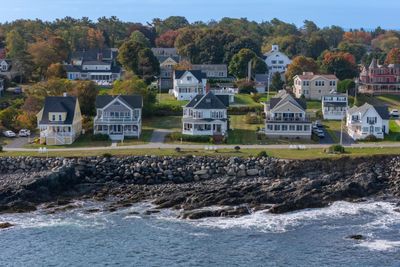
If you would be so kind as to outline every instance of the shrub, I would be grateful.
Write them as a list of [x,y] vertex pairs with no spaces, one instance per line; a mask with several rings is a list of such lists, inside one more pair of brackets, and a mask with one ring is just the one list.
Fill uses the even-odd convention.
[[372,135],[369,135],[363,140],[369,142],[375,142],[379,140],[375,137],[377,136],[375,136],[371,134]]
[[244,115],[250,112],[256,113],[264,111],[263,110],[263,106],[259,105],[261,106],[232,106],[228,108],[228,114],[231,115]]
[[102,156],[105,158],[111,158],[112,156],[112,154],[110,153],[104,153]]
[[345,148],[341,145],[337,144],[335,145],[331,145],[326,151],[327,153],[334,154],[341,154],[345,152]]
[[395,137],[395,141],[400,141],[400,135],[398,135]]
[[268,155],[266,151],[262,151],[258,153],[257,157],[261,158],[264,157],[268,157]]
[[96,134],[91,137],[92,141],[109,141],[110,139],[108,135],[106,134]]
[[0,144],[0,152],[4,151],[3,150],[3,148]]
[[322,110],[318,110],[316,113],[316,117],[319,119],[323,119],[323,115]]
[[241,148],[239,147],[241,146],[235,146],[234,148],[237,153]]
[[252,98],[254,102],[258,103],[260,101],[261,97],[262,96],[258,93],[253,93],[252,95],[251,93],[251,98]]
[[181,133],[177,132],[173,132],[175,133],[170,133],[167,137],[169,140],[174,141],[182,141],[180,140],[187,142],[196,142],[207,143],[210,141],[210,137],[208,136],[199,136],[185,135]]
[[181,148],[180,147],[176,147],[175,150],[176,152],[180,153],[181,152]]

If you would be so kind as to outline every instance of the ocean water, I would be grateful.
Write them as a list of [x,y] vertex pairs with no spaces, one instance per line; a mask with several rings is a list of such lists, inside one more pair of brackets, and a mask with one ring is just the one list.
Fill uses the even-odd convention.
[[[81,203],[84,207],[76,210],[55,214],[47,215],[42,212],[12,215],[0,215],[0,220],[15,223],[15,227],[0,231],[0,266],[192,266],[400,266],[400,213],[395,211],[395,204],[383,202],[371,202],[357,203],[337,202],[328,208],[304,210],[281,215],[275,215],[259,212],[239,218],[209,218],[197,221],[184,221],[176,218],[176,212],[167,209],[154,215],[134,214],[151,208],[150,204],[142,203],[130,208],[112,213],[84,213],[86,208],[100,205],[95,203]],[[367,239],[360,241],[352,240],[345,237],[353,234],[363,234]]]

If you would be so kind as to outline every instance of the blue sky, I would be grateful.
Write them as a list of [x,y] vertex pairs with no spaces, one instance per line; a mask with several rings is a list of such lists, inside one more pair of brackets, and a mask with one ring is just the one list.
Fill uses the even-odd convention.
[[11,0],[3,0],[0,7],[0,22],[10,21],[22,18],[50,20],[67,16],[78,17],[86,16],[94,20],[99,17],[115,15],[125,21],[131,21],[144,23],[156,17],[163,18],[173,15],[184,15],[190,22],[199,20],[206,21],[213,19],[217,20],[223,17],[246,17],[251,20],[262,21],[269,20],[276,17],[282,20],[300,25],[306,19],[312,20],[320,26],[338,25],[347,28],[356,28],[363,27],[369,29],[379,26],[392,29],[400,29],[399,20],[400,0],[280,0],[167,0]]

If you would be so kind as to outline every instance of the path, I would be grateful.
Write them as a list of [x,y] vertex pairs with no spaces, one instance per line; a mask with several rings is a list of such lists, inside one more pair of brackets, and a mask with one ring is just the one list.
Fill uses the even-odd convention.
[[169,133],[173,132],[172,130],[162,129],[155,129],[152,134],[151,138],[150,143],[161,144],[159,143],[164,143],[166,137]]

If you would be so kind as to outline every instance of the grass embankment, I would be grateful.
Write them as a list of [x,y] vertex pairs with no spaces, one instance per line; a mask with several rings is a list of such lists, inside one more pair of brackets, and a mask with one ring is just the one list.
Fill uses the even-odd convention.
[[[209,151],[198,149],[181,149],[181,152],[177,152],[173,149],[130,149],[106,150],[92,151],[88,150],[82,151],[66,151],[62,152],[48,150],[48,156],[51,157],[76,157],[101,156],[106,153],[117,156],[153,155],[160,156],[186,156],[188,155],[221,157],[248,157],[255,156],[262,151],[266,151],[269,156],[278,158],[303,160],[310,159],[332,158],[345,157],[343,156],[355,157],[379,155],[400,155],[400,148],[346,148],[346,153],[339,155],[328,154],[324,153],[322,149],[307,149],[303,150],[283,149],[242,149],[238,152],[232,149],[223,149],[216,151]],[[29,156],[46,157],[47,154],[39,154],[36,152],[1,152],[0,157],[6,157]]]

